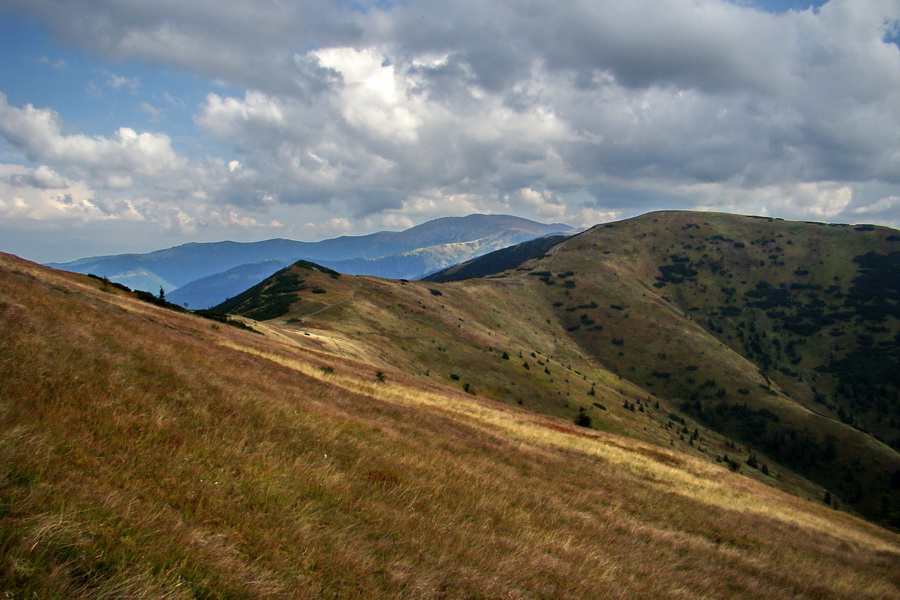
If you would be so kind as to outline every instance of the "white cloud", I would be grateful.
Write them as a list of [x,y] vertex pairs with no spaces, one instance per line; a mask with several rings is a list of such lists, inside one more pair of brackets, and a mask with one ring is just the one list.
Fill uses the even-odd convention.
[[842,215],[851,204],[853,199],[853,189],[836,182],[817,182],[815,183],[793,183],[745,189],[719,184],[704,184],[681,187],[680,192],[696,201],[699,209],[729,212],[742,212],[753,214],[775,215],[793,219],[834,219]]
[[302,236],[308,239],[322,239],[335,237],[348,234],[354,231],[354,226],[348,219],[340,217],[333,217],[322,222],[306,222],[299,230]]
[[140,110],[148,114],[148,115],[152,121],[161,121],[166,111],[148,102],[144,101],[138,104]]
[[0,215],[9,222],[25,220],[67,222],[73,220],[81,221],[104,220],[129,216],[131,212],[126,206],[124,211],[119,207],[112,207],[97,201],[94,191],[84,182],[69,180],[43,165],[35,169],[31,169],[18,165],[2,164],[0,168]]
[[539,191],[529,188],[523,188],[512,196],[518,202],[513,202],[513,207],[517,204],[523,207],[527,207],[527,212],[537,215],[544,219],[556,221],[564,218],[567,213],[567,207],[564,199],[549,191]]
[[0,214],[9,226],[26,226],[29,221],[40,221],[45,223],[142,222],[149,226],[148,235],[155,231],[170,231],[193,235],[203,228],[227,228],[273,230],[284,226],[275,219],[263,222],[224,201],[215,201],[241,172],[240,162],[233,160],[225,166],[219,161],[193,163],[176,153],[168,136],[121,127],[110,136],[89,136],[82,134],[64,134],[65,125],[56,112],[27,105],[23,108],[11,107],[0,93],[0,133],[30,160],[44,163],[35,168],[14,164],[0,165]]
[[463,216],[479,212],[488,213],[496,212],[497,204],[496,198],[486,197],[479,194],[455,193],[449,193],[435,189],[430,190],[424,190],[420,193],[406,198],[396,212],[410,216],[417,221],[423,221],[445,216]]
[[617,211],[604,211],[588,208],[583,208],[566,217],[562,222],[578,227],[589,227],[596,224],[610,222],[618,220],[622,218],[622,213]]
[[29,160],[49,163],[58,168],[63,167],[75,169],[83,173],[125,173],[152,176],[181,169],[185,166],[185,161],[177,155],[171,147],[170,138],[164,134],[144,132],[139,133],[129,127],[121,127],[110,137],[76,134],[66,135],[62,133],[61,121],[57,113],[49,109],[41,109],[28,105],[21,109],[8,104],[4,95],[0,93],[0,134],[25,153]]
[[263,223],[256,219],[245,214],[241,214],[232,209],[218,213],[213,213],[209,214],[209,224],[213,224],[221,227],[225,227],[234,225],[244,229],[253,229],[260,228],[275,229],[282,228],[284,225],[276,220],[272,220],[267,223]]
[[260,92],[251,90],[246,93],[243,100],[231,97],[222,97],[216,94],[209,94],[201,112],[196,117],[197,123],[213,136],[225,140],[234,140],[250,128],[254,131],[269,130],[280,133],[286,125],[283,111],[276,100]]
[[[897,0],[831,0],[819,8],[772,14],[723,0],[590,0],[513,2],[414,0],[401,3],[280,2],[119,0],[99,6],[87,0],[9,0],[7,9],[40,21],[61,41],[109,59],[129,59],[191,73],[210,84],[194,116],[196,138],[177,144],[165,131],[147,132],[125,122],[103,137],[74,133],[51,108],[13,107],[0,95],[0,133],[17,150],[70,183],[82,181],[95,197],[129,199],[134,207],[160,205],[158,213],[136,207],[150,221],[188,229],[218,226],[263,227],[273,213],[280,223],[295,205],[317,218],[306,233],[345,233],[371,226],[401,227],[430,218],[476,212],[513,212],[531,218],[583,225],[664,207],[705,208],[807,219],[836,219],[855,214],[872,214],[889,223],[900,217],[900,131],[900,51],[885,39],[900,23]],[[166,106],[166,122],[192,108],[188,97],[163,90],[134,102],[155,119]],[[150,78],[101,67],[107,87],[149,94]],[[175,147],[205,148],[213,156],[181,155]]]
[[415,221],[406,215],[393,213],[389,213],[383,217],[381,221],[384,227],[390,230],[403,230],[408,229],[416,225]]
[[889,196],[887,197],[881,198],[870,204],[854,208],[851,212],[855,214],[881,214],[894,211],[896,208],[900,207],[900,196]]
[[[59,189],[66,189],[71,183],[44,164],[32,171],[28,171],[21,173],[22,169],[13,169],[21,172],[10,177],[12,182],[17,182],[25,186],[30,186],[35,188],[44,190]],[[6,165],[7,168],[14,167],[11,165]]]
[[342,76],[342,84],[338,92],[341,115],[350,125],[389,141],[411,144],[418,140],[417,129],[422,122],[416,113],[420,110],[409,94],[408,84],[413,81],[399,81],[393,65],[385,64],[385,59],[376,49],[330,48],[312,52],[325,67],[336,70]]
[[119,91],[124,91],[135,94],[140,87],[140,79],[136,77],[130,77],[118,75],[114,73],[108,72],[105,74],[107,78],[105,83],[111,89]]
[[164,91],[162,94],[163,99],[171,106],[176,108],[185,109],[187,105],[184,100],[173,95],[167,91]]
[[352,230],[352,224],[348,219],[341,217],[334,217],[325,222],[324,227],[332,231],[345,233]]

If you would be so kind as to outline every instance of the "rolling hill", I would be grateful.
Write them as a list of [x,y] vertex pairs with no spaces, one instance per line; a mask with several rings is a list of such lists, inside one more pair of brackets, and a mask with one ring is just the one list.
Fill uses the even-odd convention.
[[[900,596],[900,536],[798,493],[821,493],[786,470],[776,484],[792,487],[793,496],[761,483],[758,469],[732,470],[679,443],[672,428],[653,428],[651,419],[665,414],[642,388],[596,365],[583,348],[571,346],[561,325],[545,329],[550,310],[530,297],[537,291],[575,292],[589,286],[584,275],[573,288],[554,273],[567,254],[564,246],[529,270],[499,278],[443,284],[398,282],[339,274],[306,262],[289,268],[241,300],[243,306],[287,305],[286,313],[243,330],[150,303],[104,280],[58,271],[2,254],[0,262],[0,594],[15,598],[684,598],[887,598]],[[610,405],[590,412],[599,427],[660,438],[654,443],[574,425],[569,417],[594,384],[589,400]],[[490,400],[514,381],[523,407]],[[416,351],[433,358],[431,372],[417,372]],[[528,273],[554,268],[553,287]],[[564,419],[533,411],[557,405]],[[624,398],[641,406],[633,411],[612,404]],[[727,441],[703,430],[702,444]],[[567,389],[572,397],[541,398]]]
[[347,236],[315,242],[302,242],[280,239],[249,243],[226,242],[192,243],[145,254],[129,254],[86,258],[64,263],[50,263],[50,267],[86,274],[94,274],[133,288],[154,292],[163,288],[171,301],[197,309],[207,308],[239,293],[280,269],[300,259],[312,260],[343,272],[395,278],[415,279],[486,253],[546,235],[574,232],[570,226],[559,224],[548,225],[507,215],[470,215],[437,219],[400,232],[381,232],[364,236]]
[[[879,522],[900,526],[900,403],[898,399],[898,232],[881,227],[828,225],[709,213],[663,212],[597,227],[554,244],[533,244],[476,259],[463,267],[483,276],[447,282],[400,282],[338,275],[309,264],[296,264],[217,308],[266,321],[303,343],[324,345],[332,351],[498,401],[569,420],[588,418],[594,428],[673,448],[736,469],[766,483],[859,512]],[[433,279],[458,279],[461,267]]]

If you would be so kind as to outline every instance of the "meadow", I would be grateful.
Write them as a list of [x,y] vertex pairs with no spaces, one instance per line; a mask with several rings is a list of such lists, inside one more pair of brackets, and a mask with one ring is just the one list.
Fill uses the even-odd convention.
[[318,340],[258,323],[256,333],[153,306],[95,279],[54,271],[2,254],[0,266],[0,593],[9,598],[494,598],[900,598],[900,536],[841,511],[785,493],[709,461],[654,444],[574,425],[571,419],[536,413],[463,391],[458,384],[412,374],[330,345],[323,331]]

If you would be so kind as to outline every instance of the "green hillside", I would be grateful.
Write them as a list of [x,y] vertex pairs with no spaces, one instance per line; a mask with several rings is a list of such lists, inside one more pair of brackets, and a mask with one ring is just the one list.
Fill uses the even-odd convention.
[[[900,481],[898,376],[897,233],[881,227],[826,225],[708,213],[664,212],[597,227],[548,248],[518,249],[522,257],[537,256],[499,274],[495,255],[467,265],[492,275],[447,283],[394,281],[330,276],[299,266],[290,271],[303,285],[296,295],[283,295],[275,325],[304,344],[315,344],[516,406],[574,421],[583,413],[595,428],[674,448],[738,469],[766,483],[860,512],[880,522],[900,525]],[[255,313],[230,305],[231,309],[251,317]]]

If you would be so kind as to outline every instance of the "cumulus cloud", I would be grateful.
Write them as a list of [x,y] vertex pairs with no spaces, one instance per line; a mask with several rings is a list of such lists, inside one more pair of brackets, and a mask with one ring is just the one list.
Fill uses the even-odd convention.
[[565,216],[567,208],[563,199],[548,191],[539,191],[528,188],[523,188],[513,195],[517,204],[526,206],[530,212],[538,213],[543,219],[559,220]]
[[386,140],[395,140],[402,144],[414,144],[418,139],[417,128],[422,124],[413,101],[408,95],[408,91],[395,73],[393,65],[387,64],[381,53],[371,48],[359,50],[352,48],[331,48],[317,51],[313,53],[324,66],[339,72],[342,82],[338,96],[338,110],[348,125]]
[[[769,186],[788,181],[896,179],[900,174],[896,156],[884,152],[897,143],[897,132],[880,124],[898,117],[898,77],[900,61],[896,47],[883,41],[888,23],[900,16],[889,3],[831,3],[820,11],[773,15],[711,0],[694,4],[625,2],[608,4],[576,3],[566,9],[540,4],[531,15],[510,7],[411,3],[403,10],[380,13],[360,35],[378,47],[322,49],[309,53],[339,76],[312,111],[292,109],[290,132],[260,111],[263,97],[267,108],[290,105],[292,99],[253,91],[241,99],[211,99],[200,118],[238,149],[278,128],[277,151],[257,162],[273,162],[287,154],[295,167],[312,160],[319,176],[303,178],[339,188],[348,182],[402,194],[436,185],[456,192],[508,193],[537,183],[557,189],[586,186],[605,178],[639,181],[739,182],[743,186]],[[322,128],[337,147],[317,150]],[[235,115],[222,115],[226,103],[240,116],[241,129],[235,126]],[[516,51],[513,58],[501,49],[509,43]]]
[[35,222],[48,223],[143,222],[158,230],[194,234],[202,227],[274,230],[283,227],[276,219],[261,221],[227,203],[210,200],[222,195],[240,166],[236,160],[226,165],[217,160],[194,163],[175,152],[167,135],[121,127],[109,136],[92,136],[62,133],[68,128],[56,112],[31,106],[13,107],[0,93],[0,133],[14,149],[39,166],[33,167],[17,164],[0,164],[0,216],[10,225],[26,227]]
[[318,203],[337,199],[348,204],[357,217],[401,206],[408,196],[423,194],[436,187],[452,193],[480,193],[493,198],[507,187],[549,178],[566,183],[578,183],[579,175],[569,173],[553,143],[575,138],[547,106],[510,107],[500,98],[487,98],[460,106],[429,102],[424,75],[407,65],[386,64],[387,58],[373,49],[355,50],[343,48],[311,53],[338,77],[328,94],[322,93],[314,102],[250,90],[241,98],[209,94],[195,120],[200,129],[244,156],[243,165],[254,173],[245,177],[279,182],[269,188],[281,202]]
[[31,170],[20,168],[10,170],[7,164],[7,170],[10,174],[5,177],[6,181],[10,184],[19,187],[32,187],[41,190],[48,190],[63,189],[69,186],[70,182],[45,165],[41,165],[37,169]]
[[106,215],[105,211],[93,202],[93,191],[82,182],[68,180],[46,166],[31,169],[18,165],[7,165],[0,165],[0,216],[11,221],[22,219],[39,220],[55,219],[64,220],[80,220],[103,219]]
[[835,182],[817,182],[813,183],[792,183],[743,189],[716,184],[707,184],[686,187],[682,192],[706,201],[700,205],[701,209],[734,212],[748,212],[752,214],[773,215],[796,219],[811,218],[826,220],[834,219],[845,212],[851,204],[853,197],[853,190],[848,186]]
[[[9,0],[5,9],[37,19],[61,41],[109,59],[135,59],[226,84],[211,88],[192,116],[198,138],[210,148],[210,157],[186,159],[165,132],[141,132],[125,124],[103,137],[68,132],[53,109],[11,106],[0,95],[0,134],[33,163],[116,198],[128,190],[186,214],[165,213],[173,227],[201,227],[219,218],[249,227],[283,220],[291,207],[302,207],[320,216],[305,232],[360,232],[359,227],[400,227],[429,218],[473,212],[512,212],[533,218],[583,225],[669,206],[773,214],[790,218],[848,219],[865,213],[895,223],[900,212],[900,109],[900,50],[895,43],[900,16],[897,0],[832,0],[816,9],[766,13],[744,3],[719,0],[632,0],[492,3],[479,0],[351,3],[326,1],[245,3],[239,0],[171,2],[56,0]],[[150,116],[193,109],[190,104],[166,91],[141,105]],[[108,70],[107,84],[143,93],[146,82]],[[50,184],[32,173],[34,190]]]
[[121,127],[111,137],[91,136],[80,134],[64,135],[61,128],[62,123],[57,113],[49,109],[36,108],[30,105],[20,108],[9,105],[5,96],[0,93],[0,134],[24,152],[30,161],[51,163],[56,166],[66,167],[84,173],[133,173],[150,176],[183,168],[185,162],[173,151],[168,135],[145,132],[139,133],[129,127]]

